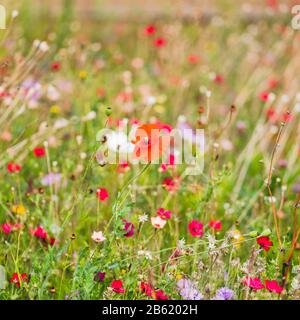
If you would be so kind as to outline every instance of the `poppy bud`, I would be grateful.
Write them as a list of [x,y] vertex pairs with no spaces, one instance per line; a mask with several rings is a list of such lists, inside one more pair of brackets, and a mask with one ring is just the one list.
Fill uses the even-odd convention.
[[255,231],[251,231],[248,235],[251,237],[253,237],[253,238],[258,236],[258,232],[254,230]]
[[112,114],[112,110],[111,107],[107,107],[105,111],[106,116],[108,117]]
[[267,236],[271,235],[272,232],[271,231],[269,228],[265,229],[261,234],[261,236]]

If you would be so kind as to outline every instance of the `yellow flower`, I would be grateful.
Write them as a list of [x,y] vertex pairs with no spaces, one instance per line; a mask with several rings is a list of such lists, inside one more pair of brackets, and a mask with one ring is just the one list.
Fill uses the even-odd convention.
[[230,236],[231,234],[231,240],[235,247],[239,247],[242,242],[243,242],[244,238],[240,231],[238,229],[234,229],[236,230],[231,231]]
[[83,80],[87,78],[87,72],[83,70],[82,69],[79,73],[79,77]]
[[124,270],[123,268],[121,271],[122,274],[125,274],[126,272],[125,268]]
[[17,205],[14,205],[12,208],[12,212],[18,215],[24,215],[26,212],[27,211],[25,207],[21,204]]
[[161,114],[165,112],[165,110],[164,106],[160,104],[156,104],[154,107],[155,112],[160,113]]
[[54,113],[55,114],[60,112],[61,110],[59,106],[55,105],[53,105],[52,107],[51,105],[50,112],[50,113]]
[[177,272],[176,279],[177,281],[183,278],[182,274],[178,273]]

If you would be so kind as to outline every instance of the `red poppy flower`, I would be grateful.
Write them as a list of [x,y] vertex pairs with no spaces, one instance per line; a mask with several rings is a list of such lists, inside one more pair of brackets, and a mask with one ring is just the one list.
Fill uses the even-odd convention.
[[101,99],[101,98],[105,97],[106,93],[105,89],[103,88],[98,88],[97,87],[96,92],[97,97]]
[[114,292],[119,293],[123,293],[125,292],[125,288],[124,290],[122,280],[114,280],[113,282],[112,280],[111,287],[112,288]]
[[173,178],[171,177],[167,177],[163,180],[162,185],[168,192],[174,192],[178,190],[180,185],[179,183],[179,179],[177,177]]
[[104,188],[98,188],[96,192],[97,198],[98,196],[99,201],[105,201],[109,196],[108,191]]
[[46,152],[45,154],[45,149],[42,147],[37,147],[33,150],[35,157],[36,157],[40,158],[45,156]]
[[124,173],[129,170],[129,164],[127,162],[123,162],[125,163],[118,164],[117,168],[117,172],[120,173]]
[[12,163],[8,163],[7,168],[7,170],[11,173],[15,173],[19,172],[22,168],[20,165],[16,164],[11,162]]
[[11,232],[12,228],[10,224],[9,223],[5,223],[1,225],[2,230],[5,234],[9,234]]
[[51,65],[51,70],[55,72],[55,71],[59,71],[61,69],[61,65],[60,62],[55,61],[55,63],[54,61]]
[[209,227],[217,231],[220,231],[222,228],[222,222],[219,220],[216,221],[212,220],[209,222]]
[[260,290],[264,288],[264,286],[259,278],[252,278],[248,276],[243,280],[243,282],[244,284],[249,287],[253,289],[254,290]]
[[55,244],[56,240],[54,237],[50,237],[52,238],[49,238],[49,242],[50,246],[53,246]]
[[203,231],[203,225],[200,221],[196,220],[192,220],[189,224],[188,227],[190,232],[193,237],[202,237],[204,232]]
[[163,220],[167,220],[171,218],[171,211],[163,209],[164,208],[159,208],[157,211],[157,215],[161,217],[159,218],[165,219]]
[[149,25],[145,27],[144,32],[145,34],[149,36],[149,35],[153,35],[156,31],[156,30],[155,26],[151,25]]
[[259,94],[259,98],[264,102],[268,102],[269,98],[270,95],[268,91],[264,91]]
[[267,109],[266,112],[267,119],[273,122],[275,122],[277,119],[277,114],[274,108],[271,107]]
[[19,273],[14,273],[12,277],[11,277],[9,281],[11,282],[9,283],[13,283],[18,287],[20,287],[21,283],[24,282],[28,282],[28,278],[26,273],[24,273],[20,275],[17,274]]
[[197,64],[199,61],[199,57],[196,55],[190,54],[187,59],[189,60],[187,61],[191,64]]
[[279,84],[279,80],[272,78],[270,80],[269,78],[268,85],[269,89],[275,89]]
[[282,114],[282,121],[286,122],[290,122],[292,119],[292,115],[288,112],[286,112]]
[[32,232],[34,236],[43,240],[45,240],[47,237],[48,236],[46,231],[40,226],[39,226],[34,230]]
[[283,291],[283,287],[280,286],[276,280],[267,280],[265,281],[266,287],[266,289],[272,292],[278,293],[279,294]]
[[149,297],[153,297],[154,288],[148,283],[142,282],[141,281],[141,285],[140,285],[142,293],[144,293]]
[[224,79],[222,75],[218,74],[216,76],[215,74],[214,81],[216,84],[222,84],[224,81]]
[[257,238],[256,242],[260,245],[263,250],[268,251],[269,251],[270,247],[273,246],[273,242],[269,240],[271,239],[270,238],[266,236],[262,236],[258,238]]
[[127,221],[123,219],[124,225],[125,223],[124,227],[124,231],[128,231],[123,235],[128,238],[128,237],[132,237],[134,234],[134,227],[133,223]]
[[131,142],[135,144],[134,154],[133,152],[133,158],[136,159],[142,160],[146,162],[154,161],[160,158],[170,143],[169,138],[165,135],[163,133],[167,134],[167,130],[163,130],[162,126],[157,124],[144,124],[137,128],[135,136],[135,141]]
[[165,38],[161,37],[157,38],[154,40],[154,45],[159,48],[165,46],[166,44],[167,43]]
[[165,295],[164,291],[160,290],[157,290],[155,293],[155,299],[158,300],[168,300],[168,296],[166,295]]

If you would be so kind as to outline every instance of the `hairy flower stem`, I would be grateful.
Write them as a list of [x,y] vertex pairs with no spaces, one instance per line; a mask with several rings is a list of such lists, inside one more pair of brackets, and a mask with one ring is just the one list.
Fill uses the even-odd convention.
[[271,204],[276,232],[277,237],[280,248],[282,248],[282,245],[280,231],[278,223],[276,206],[275,205],[273,199],[273,195],[270,186],[272,178],[273,170],[273,165],[276,152],[279,146],[279,144],[283,131],[284,127],[286,123],[282,121],[279,131],[277,135],[276,140],[271,156],[271,160],[270,165],[267,182],[267,187],[271,200]]

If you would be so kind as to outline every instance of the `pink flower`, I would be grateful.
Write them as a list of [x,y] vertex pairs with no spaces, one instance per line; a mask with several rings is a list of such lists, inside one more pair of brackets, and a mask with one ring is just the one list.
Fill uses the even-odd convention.
[[91,237],[95,242],[99,243],[104,241],[105,240],[107,239],[104,236],[102,231],[94,231]]
[[244,284],[252,289],[258,291],[256,290],[260,290],[264,288],[264,286],[259,278],[252,278],[248,276],[243,280],[243,282]]
[[170,177],[166,177],[163,181],[162,185],[163,185],[168,192],[174,192],[178,190],[180,185],[179,184],[179,180],[176,176],[175,178]]
[[278,293],[279,294],[283,291],[283,287],[280,286],[276,280],[267,280],[265,281],[266,287],[266,289],[272,292]]
[[159,208],[157,211],[157,215],[161,218],[165,220],[167,220],[171,218],[171,211],[167,210],[162,209],[164,208]]
[[222,222],[219,220],[216,221],[212,220],[209,222],[209,227],[217,231],[220,231],[222,228]]
[[132,237],[134,234],[134,227],[133,223],[129,222],[125,220],[123,220],[124,224],[125,224],[124,227],[124,231],[128,231],[123,235],[128,238],[128,237]]
[[190,232],[193,237],[202,237],[203,235],[203,225],[200,221],[196,220],[193,220],[189,223],[188,227]]
[[108,191],[104,188],[98,188],[96,192],[97,198],[98,196],[99,201],[105,201],[109,196]]
[[111,287],[112,288],[114,292],[120,293],[124,293],[125,292],[125,288],[124,290],[122,280],[114,280],[113,282],[112,280]]
[[151,217],[151,222],[153,226],[154,227],[158,229],[162,229],[165,225],[166,224],[166,220],[165,220],[158,216],[154,217]]
[[168,296],[166,295],[165,295],[164,291],[160,290],[157,290],[155,293],[155,300],[168,300]]

